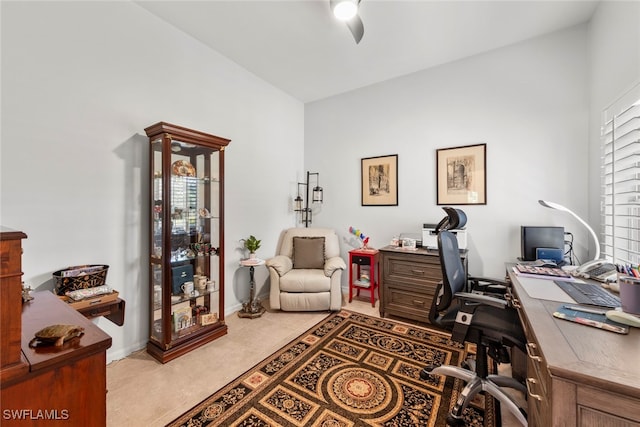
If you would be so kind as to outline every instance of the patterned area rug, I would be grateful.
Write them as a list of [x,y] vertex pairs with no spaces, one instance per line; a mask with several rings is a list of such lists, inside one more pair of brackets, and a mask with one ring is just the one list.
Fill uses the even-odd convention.
[[[462,345],[451,341],[448,334],[343,310],[328,317],[295,340],[172,422],[169,426],[306,426],[338,427],[359,426],[403,426],[438,427],[446,425],[445,418],[463,386],[462,380],[438,377],[423,382],[418,376],[424,365],[431,363],[460,365],[466,351]],[[466,410],[466,426],[495,426],[493,399],[479,399]]]

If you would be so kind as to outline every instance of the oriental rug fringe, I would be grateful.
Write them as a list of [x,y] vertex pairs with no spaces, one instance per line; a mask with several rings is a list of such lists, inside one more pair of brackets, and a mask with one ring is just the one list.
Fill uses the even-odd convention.
[[[400,426],[440,427],[446,425],[446,415],[454,404],[464,383],[457,379],[437,376],[425,381],[418,376],[425,365],[434,363],[460,365],[469,349],[451,340],[449,334],[385,319],[375,318],[344,310],[329,316],[311,329],[170,423],[169,427],[184,426],[309,426],[315,427]],[[494,399],[481,396],[466,409],[465,417],[466,425],[492,427],[496,424]]]

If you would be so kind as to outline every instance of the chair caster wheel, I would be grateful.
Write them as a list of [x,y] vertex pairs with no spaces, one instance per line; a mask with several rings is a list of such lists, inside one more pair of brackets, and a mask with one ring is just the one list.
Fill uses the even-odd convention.
[[431,372],[434,369],[440,365],[427,365],[421,370],[420,375],[420,379],[423,380],[428,380],[432,377]]
[[465,425],[465,421],[463,419],[454,417],[450,414],[448,414],[446,420],[447,426],[450,426],[454,427],[459,426],[463,426]]

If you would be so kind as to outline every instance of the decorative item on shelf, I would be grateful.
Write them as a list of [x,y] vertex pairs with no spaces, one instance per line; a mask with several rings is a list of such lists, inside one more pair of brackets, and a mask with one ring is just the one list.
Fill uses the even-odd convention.
[[154,219],[160,219],[160,215],[162,214],[162,201],[160,200],[155,200],[154,203],[153,209],[154,215]]
[[202,314],[200,317],[200,322],[202,326],[206,326],[207,325],[216,323],[218,320],[218,315],[215,313],[210,313],[208,314]]
[[198,324],[202,324],[202,316],[208,314],[209,312],[208,307],[201,305],[194,305],[192,309],[192,314],[196,319],[195,323]]
[[256,257],[256,251],[260,248],[261,244],[261,240],[258,240],[255,236],[251,235],[246,239],[241,239],[244,243],[244,247],[249,251],[249,259],[255,259]]
[[210,255],[218,255],[219,251],[219,248],[216,248],[211,245],[211,243],[193,243],[191,244],[191,248],[195,253],[195,254],[199,256]]
[[196,173],[195,167],[187,161],[183,160],[176,160],[172,165],[172,171],[174,175],[181,176],[195,177]]
[[195,275],[194,276],[194,281],[196,290],[198,291],[200,295],[202,295],[206,292],[207,284],[207,276],[198,274],[197,274]]
[[369,237],[365,236],[360,230],[350,226],[349,228],[349,232],[357,237],[361,242],[361,249],[371,249],[368,245],[369,241]]
[[188,305],[177,309],[173,312],[174,331],[178,332],[191,326],[192,326],[193,320],[192,311],[191,306]]
[[[323,189],[319,185],[319,173],[312,173],[307,170],[306,177],[306,182],[302,183],[298,182],[298,190],[296,198],[294,200],[295,205],[293,210],[298,213],[298,222],[303,223],[307,227],[312,221],[312,210],[309,206],[310,176],[315,175],[316,177],[316,185],[312,190],[312,203],[323,203]],[[300,186],[305,186],[306,190],[306,196],[304,199],[301,197]]]
[[33,300],[33,296],[31,296],[31,292],[34,290],[29,286],[24,284],[24,281],[22,284],[22,302],[24,303]]

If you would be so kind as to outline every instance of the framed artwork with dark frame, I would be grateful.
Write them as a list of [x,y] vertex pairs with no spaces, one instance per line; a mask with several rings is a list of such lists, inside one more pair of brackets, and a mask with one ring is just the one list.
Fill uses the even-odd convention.
[[398,154],[384,156],[364,158],[361,159],[361,202],[362,206],[398,206]]
[[451,148],[437,149],[436,161],[437,171],[437,205],[486,205],[486,144],[471,145]]

